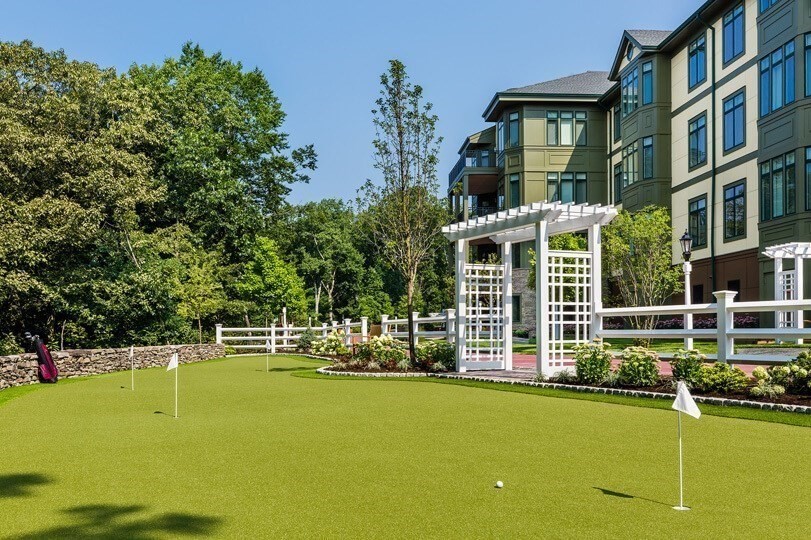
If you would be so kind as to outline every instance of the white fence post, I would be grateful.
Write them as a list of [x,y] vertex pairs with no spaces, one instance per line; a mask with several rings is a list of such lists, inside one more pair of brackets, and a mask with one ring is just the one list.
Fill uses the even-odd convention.
[[346,318],[348,319],[344,319],[344,332],[345,336],[344,340],[346,347],[351,347],[352,343],[351,330],[351,319]]
[[361,342],[365,343],[366,342],[368,341],[368,317],[361,317]]
[[327,325],[326,323],[322,323],[322,338],[325,339],[328,335],[328,330]]
[[276,353],[276,327],[275,323],[271,325],[271,335],[270,339],[271,343],[271,353],[274,354]]
[[381,315],[381,335],[385,335],[389,333],[388,326],[388,320],[389,316],[384,314],[385,315]]
[[737,292],[733,291],[719,291],[713,293],[717,302],[717,344],[718,348],[717,357],[717,361],[728,363],[730,358],[734,353],[734,339],[729,335],[729,331],[733,329],[734,325],[734,313],[730,312],[729,309],[733,303]]
[[413,321],[413,325],[414,345],[416,346],[419,341],[418,335],[419,327],[419,312],[413,312],[412,315]]
[[216,324],[215,327],[216,338],[215,340],[216,344],[222,344],[222,324]]
[[446,325],[446,339],[448,343],[455,343],[455,333],[456,311],[455,309],[449,309],[445,311]]

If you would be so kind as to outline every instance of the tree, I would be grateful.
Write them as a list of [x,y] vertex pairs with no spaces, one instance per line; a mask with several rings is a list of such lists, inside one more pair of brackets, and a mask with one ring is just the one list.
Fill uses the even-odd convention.
[[216,275],[218,266],[215,254],[198,250],[193,253],[193,258],[189,263],[183,280],[178,282],[175,289],[175,293],[179,300],[177,309],[179,314],[184,317],[196,320],[198,328],[198,343],[202,344],[202,318],[217,312],[224,307],[226,300],[223,288]]
[[[556,235],[549,238],[548,245],[550,250],[567,251],[586,251],[588,248],[588,240],[583,234],[569,233]],[[535,250],[530,248],[528,251],[530,268],[528,275],[528,284],[531,289],[535,291],[536,283],[536,255]]]
[[432,111],[432,103],[423,103],[423,88],[409,81],[404,64],[398,60],[391,60],[389,70],[380,77],[381,89],[373,114],[376,137],[373,143],[376,169],[382,174],[382,187],[369,181],[361,188],[358,201],[363,213],[365,226],[371,231],[373,240],[384,260],[401,275],[405,283],[409,323],[409,348],[412,358],[416,358],[413,331],[414,296],[420,270],[432,256],[443,224],[448,221],[447,206],[436,195],[438,187],[436,170],[438,149],[442,139],[436,136],[437,117]]
[[255,242],[252,258],[245,266],[242,276],[236,285],[237,290],[242,294],[245,300],[254,304],[261,316],[268,320],[272,320],[282,312],[284,306],[292,318],[302,318],[306,316],[306,300],[303,282],[292,265],[282,260],[275,242],[267,237],[258,237]]
[[[661,305],[674,294],[683,290],[680,268],[672,265],[672,230],[668,211],[664,208],[649,206],[634,214],[623,211],[607,226],[603,228],[603,243],[602,247],[604,266],[604,271],[618,291],[623,305],[629,307]],[[630,317],[633,326],[638,329],[652,330],[655,324],[655,317],[651,316]]]

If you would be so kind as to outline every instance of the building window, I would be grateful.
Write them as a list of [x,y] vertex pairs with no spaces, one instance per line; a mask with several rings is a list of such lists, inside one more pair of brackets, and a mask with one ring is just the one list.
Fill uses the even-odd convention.
[[737,58],[744,53],[744,4],[740,4],[725,15],[723,21],[723,60],[725,64]]
[[623,188],[630,186],[637,182],[638,178],[637,158],[638,150],[638,142],[634,142],[623,149],[623,161],[622,165],[623,173]]
[[512,295],[512,322],[520,324],[522,321],[521,314],[522,316],[521,301],[521,295]]
[[572,112],[560,112],[560,142],[562,146],[574,146],[574,116]]
[[805,46],[804,55],[805,53],[805,97],[811,96],[811,34],[806,34],[804,38]]
[[743,89],[723,102],[723,133],[724,151],[730,151],[744,145],[745,139],[745,94]]
[[805,210],[811,210],[811,147],[805,148]]
[[796,193],[795,156],[794,151],[784,155],[762,163],[760,167],[761,199],[761,220],[766,221],[796,213]]
[[575,173],[576,180],[575,189],[575,198],[574,202],[577,204],[583,204],[587,203],[587,173]]
[[642,179],[649,179],[653,178],[653,171],[654,167],[653,158],[653,137],[643,137],[642,152]]
[[731,185],[724,188],[724,233],[725,239],[732,239],[744,237],[746,233],[746,203],[745,182],[742,181]]
[[689,167],[694,168],[707,162],[707,143],[706,120],[706,113],[702,113],[700,116],[690,121],[688,130],[689,158]]
[[652,62],[647,62],[642,65],[642,105],[647,105],[652,103],[653,95],[653,85]]
[[619,204],[622,200],[623,174],[622,164],[617,164],[614,168],[614,204]]
[[760,108],[761,116],[765,116],[793,102],[795,98],[795,75],[794,42],[790,42],[763,58],[760,62]]
[[688,230],[693,240],[693,247],[703,247],[707,245],[707,228],[706,195],[689,202]]
[[575,114],[575,144],[578,146],[587,146],[587,134],[586,125],[587,113],[583,111],[576,111]]
[[585,203],[587,199],[587,173],[577,173],[565,172],[563,173],[547,173],[547,200],[550,202],[572,203],[581,204]]
[[759,0],[759,7],[760,13],[762,13],[769,9],[772,6],[781,0]]
[[510,208],[515,208],[520,206],[520,174],[510,174]]
[[621,109],[619,104],[614,106],[613,113],[614,142],[620,141],[621,136]]
[[690,90],[706,80],[706,37],[705,35],[698,38],[689,45],[688,50],[688,71],[689,69],[688,84]]
[[504,151],[504,124],[503,120],[499,119],[497,123],[497,133],[496,140],[498,154]]
[[512,148],[518,146],[519,142],[519,116],[518,112],[514,112],[509,114],[509,143],[508,147]]
[[558,173],[547,173],[547,202],[552,202],[559,201],[559,177]]
[[550,110],[547,114],[547,146],[559,146],[559,128],[558,113]]
[[623,112],[623,117],[627,116],[633,112],[638,108],[639,79],[638,68],[634,67],[622,80],[621,91],[621,97]]

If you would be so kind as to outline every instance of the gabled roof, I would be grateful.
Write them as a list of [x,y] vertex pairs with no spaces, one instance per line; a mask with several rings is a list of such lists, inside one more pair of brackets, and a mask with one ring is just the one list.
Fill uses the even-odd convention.
[[494,96],[483,115],[486,121],[493,121],[491,117],[497,109],[500,101],[565,101],[569,100],[578,102],[589,101],[595,102],[614,85],[608,78],[608,72],[602,71],[587,71],[585,72],[521,87],[512,88],[499,92]]
[[672,33],[672,31],[666,30],[625,30],[623,34],[608,78],[613,81],[617,80],[620,66],[630,43],[643,52],[657,50],[668,38]]
[[491,146],[495,146],[495,125],[467,137],[461,147],[458,153],[461,154],[466,150],[469,145],[478,144],[487,144]]

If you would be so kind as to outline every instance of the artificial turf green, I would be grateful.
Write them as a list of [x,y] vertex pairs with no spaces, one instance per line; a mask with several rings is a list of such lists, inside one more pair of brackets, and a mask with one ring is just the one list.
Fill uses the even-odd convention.
[[[676,416],[672,411],[483,389],[457,384],[423,384],[407,381],[336,380],[292,376],[315,365],[297,358],[272,357],[272,373],[264,373],[264,356],[180,366],[180,419],[172,419],[174,374],[160,369],[137,372],[136,392],[129,391],[129,372],[93,378],[78,384],[48,386],[5,403],[0,410],[0,537],[117,537],[140,538],[209,535],[221,537],[529,537],[808,537],[811,477],[802,458],[811,446],[811,428],[710,416],[685,420],[686,502],[693,510],[682,514],[669,508],[677,502]],[[505,482],[502,491],[492,487],[497,480]]]

